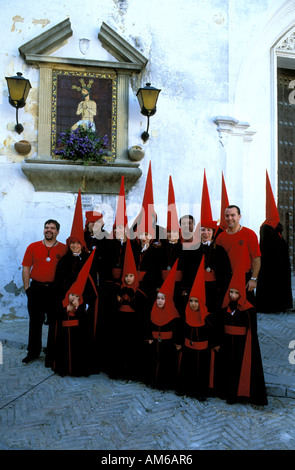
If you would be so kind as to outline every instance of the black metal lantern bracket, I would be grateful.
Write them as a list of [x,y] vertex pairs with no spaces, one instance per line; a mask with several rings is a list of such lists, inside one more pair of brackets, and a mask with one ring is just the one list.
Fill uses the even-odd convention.
[[149,121],[150,117],[154,115],[157,109],[156,105],[159,94],[162,90],[152,87],[150,83],[147,83],[145,87],[138,90],[137,95],[138,100],[141,110],[141,114],[147,117],[147,129],[141,135],[142,140],[145,142],[149,139]]
[[16,108],[16,121],[15,130],[18,134],[22,133],[24,129],[22,125],[18,121],[18,109],[23,108],[26,104],[26,100],[28,95],[31,88],[31,85],[28,79],[25,79],[19,71],[16,76],[12,77],[6,77],[9,93],[9,102],[12,107]]

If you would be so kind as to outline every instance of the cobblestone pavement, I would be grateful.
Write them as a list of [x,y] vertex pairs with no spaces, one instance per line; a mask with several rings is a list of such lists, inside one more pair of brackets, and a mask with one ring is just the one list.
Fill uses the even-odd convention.
[[[177,396],[173,391],[161,392],[139,383],[112,380],[104,374],[93,375],[87,378],[59,377],[44,367],[44,356],[29,365],[24,365],[20,362],[26,354],[28,320],[0,320],[1,361],[0,370],[0,450],[61,450],[132,451],[139,450],[167,452],[173,450],[195,451],[200,450],[295,450],[295,430],[294,426],[295,410],[295,366],[292,352],[295,348],[289,343],[295,339],[295,312],[278,314],[258,315],[258,329],[269,402],[266,407],[257,407],[247,404],[230,405],[218,398],[210,398],[203,402],[190,398]],[[44,327],[44,339],[47,332]]]

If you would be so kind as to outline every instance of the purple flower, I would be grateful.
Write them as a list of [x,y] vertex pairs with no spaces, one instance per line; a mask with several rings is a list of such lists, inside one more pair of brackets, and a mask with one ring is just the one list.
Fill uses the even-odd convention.
[[59,155],[61,158],[68,159],[75,161],[82,158],[86,163],[89,161],[95,161],[99,163],[102,163],[106,161],[102,157],[108,153],[108,135],[99,136],[94,132],[90,124],[87,128],[84,126],[79,126],[74,130],[69,129],[65,132],[61,132],[57,141],[57,145],[54,151],[55,155]]

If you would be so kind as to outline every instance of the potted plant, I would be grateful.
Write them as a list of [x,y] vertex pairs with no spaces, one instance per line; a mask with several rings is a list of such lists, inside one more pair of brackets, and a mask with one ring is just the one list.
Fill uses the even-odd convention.
[[80,125],[73,129],[69,129],[64,132],[60,133],[54,153],[57,156],[61,159],[71,160],[75,162],[81,160],[86,165],[91,162],[102,164],[106,162],[105,156],[106,158],[110,153],[108,149],[108,139],[107,135],[99,136],[97,134],[93,129],[91,124],[86,125]]

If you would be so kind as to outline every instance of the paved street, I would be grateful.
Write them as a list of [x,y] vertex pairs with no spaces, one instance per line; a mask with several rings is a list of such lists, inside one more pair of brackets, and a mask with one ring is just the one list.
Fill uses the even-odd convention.
[[269,402],[268,406],[259,408],[246,404],[230,405],[218,398],[210,398],[203,402],[190,398],[177,396],[174,392],[163,392],[152,389],[142,384],[109,379],[105,374],[94,375],[87,378],[59,377],[44,367],[44,356],[27,366],[20,362],[26,354],[28,320],[0,320],[0,335],[2,359],[0,367],[0,450],[82,450],[125,451],[145,450],[166,452],[170,450],[295,450],[295,366],[292,353],[295,349],[289,347],[291,341],[295,339],[295,312],[278,314],[258,315],[258,329]]

